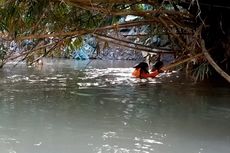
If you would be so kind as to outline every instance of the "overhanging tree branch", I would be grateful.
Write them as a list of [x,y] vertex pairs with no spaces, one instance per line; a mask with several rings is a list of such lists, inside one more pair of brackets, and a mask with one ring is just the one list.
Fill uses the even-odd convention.
[[202,53],[203,51],[204,55],[208,61],[211,66],[221,75],[224,79],[230,83],[230,76],[219,67],[210,55],[207,50],[205,46],[205,43],[203,39],[201,42],[202,49]]

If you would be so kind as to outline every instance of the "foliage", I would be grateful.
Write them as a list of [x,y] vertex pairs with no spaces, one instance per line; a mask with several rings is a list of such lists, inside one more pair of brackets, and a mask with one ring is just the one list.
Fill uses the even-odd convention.
[[69,44],[65,49],[64,56],[68,58],[72,57],[73,52],[77,49],[79,49],[83,44],[83,39],[80,37],[76,38],[75,38],[71,40],[70,40]]
[[[51,51],[64,50],[63,48],[67,48],[68,52],[82,45],[81,36],[91,33],[95,37],[105,42],[114,43],[118,45],[131,48],[137,50],[160,54],[163,53],[170,53],[176,54],[177,60],[187,58],[191,55],[195,55],[202,52],[201,42],[202,38],[201,34],[203,26],[203,21],[197,22],[196,17],[200,17],[200,12],[197,14],[191,14],[187,9],[177,5],[182,1],[178,0],[170,1],[148,0],[111,0],[107,1],[103,0],[25,0],[7,0],[9,1],[0,0],[0,34],[9,40],[15,40],[20,43],[25,40],[39,41],[38,45],[31,50],[23,52],[22,56],[28,55],[28,52],[33,52],[43,47],[47,49],[49,53],[44,53],[44,56],[48,55]],[[151,44],[143,44],[147,39],[151,39],[156,35],[164,35],[170,40],[171,52],[161,46],[151,46]],[[148,28],[145,32],[139,30],[135,36],[124,37],[119,31],[122,29],[140,29],[144,26]],[[128,16],[127,15],[137,16],[137,19],[121,23],[119,22],[120,18]],[[203,71],[197,71],[197,74],[208,74]],[[56,40],[54,41],[50,41],[47,45],[45,39]],[[204,62],[201,62],[199,68],[203,67]],[[114,30],[117,34],[115,35],[111,35]],[[196,77],[202,79],[204,77]],[[191,0],[190,2],[195,2]]]
[[210,71],[210,67],[209,63],[205,62],[206,63],[203,63],[199,65],[195,66],[197,67],[193,69],[192,76],[193,76],[195,81],[202,80],[204,80],[207,76],[207,78],[212,75],[212,71]]

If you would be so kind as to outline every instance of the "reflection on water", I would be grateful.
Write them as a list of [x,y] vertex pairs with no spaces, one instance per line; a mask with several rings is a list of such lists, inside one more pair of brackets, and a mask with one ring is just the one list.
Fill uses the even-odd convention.
[[130,76],[134,62],[128,61],[93,61],[89,63],[86,61],[81,62],[66,60],[48,60],[41,69],[31,67],[27,68],[22,64],[18,65],[16,69],[12,68],[12,65],[8,65],[0,71],[0,153],[99,153],[229,153],[230,147],[230,106],[229,101],[230,97],[229,93],[230,89],[219,87],[198,87],[191,83],[186,84],[176,73],[169,74],[165,74],[160,78],[144,80],[135,79]]

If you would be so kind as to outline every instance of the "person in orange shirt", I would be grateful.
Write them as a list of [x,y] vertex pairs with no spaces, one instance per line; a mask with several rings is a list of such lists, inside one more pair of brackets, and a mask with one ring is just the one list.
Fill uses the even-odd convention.
[[148,72],[149,67],[147,63],[145,62],[141,62],[137,65],[133,67],[136,69],[132,72],[132,76],[136,77],[137,78],[147,78],[149,74],[149,70]]
[[149,73],[149,77],[156,77],[158,74],[163,72],[164,71],[160,69],[163,67],[163,62],[161,61],[157,61],[153,66],[153,67],[150,74]]
[[158,74],[162,72],[161,68],[163,67],[163,62],[161,61],[157,61],[154,65],[152,71],[151,69],[151,73],[149,73],[148,69],[149,67],[147,63],[146,62],[142,62],[135,66],[134,65],[135,70],[132,72],[132,76],[136,77],[137,78],[146,78],[150,77],[153,78],[157,76]]

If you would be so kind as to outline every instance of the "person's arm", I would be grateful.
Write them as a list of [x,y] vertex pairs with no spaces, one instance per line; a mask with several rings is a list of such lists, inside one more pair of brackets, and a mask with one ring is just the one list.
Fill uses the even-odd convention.
[[158,70],[156,70],[148,74],[147,75],[146,73],[147,77],[152,77],[152,78],[156,77],[159,73]]

